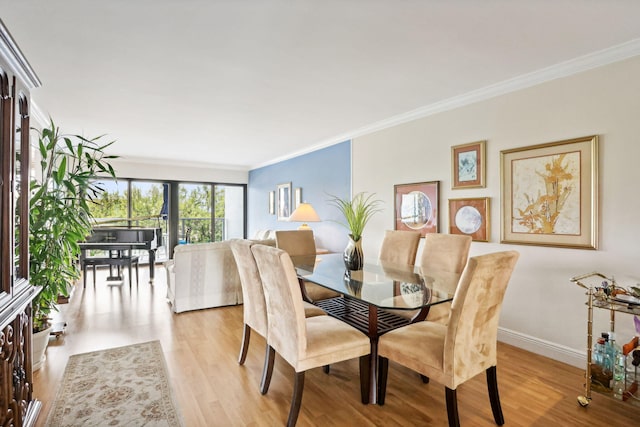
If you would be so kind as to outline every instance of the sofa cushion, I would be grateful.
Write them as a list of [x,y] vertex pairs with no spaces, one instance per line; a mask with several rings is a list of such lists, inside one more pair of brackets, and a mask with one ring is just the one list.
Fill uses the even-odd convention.
[[252,240],[275,240],[275,230],[267,229],[261,229],[256,232]]

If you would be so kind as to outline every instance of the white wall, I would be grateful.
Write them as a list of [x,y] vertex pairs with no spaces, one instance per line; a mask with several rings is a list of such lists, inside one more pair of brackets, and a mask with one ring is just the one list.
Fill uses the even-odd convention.
[[154,179],[161,180],[189,181],[196,182],[208,182],[242,184],[248,183],[248,171],[243,170],[219,169],[200,164],[171,163],[151,162],[137,159],[133,160],[122,158],[118,158],[110,161],[116,172],[116,176],[126,178]]
[[[385,211],[373,218],[365,231],[363,242],[366,256],[376,256],[385,229],[393,229],[393,184],[440,180],[440,231],[447,232],[448,198],[491,197],[490,243],[473,242],[471,255],[510,249],[519,250],[521,256],[506,295],[501,317],[501,340],[583,367],[586,347],[586,311],[584,290],[569,282],[569,277],[593,271],[611,274],[626,285],[640,283],[640,195],[638,189],[640,177],[640,56],[627,60],[393,127],[353,140],[353,192],[374,192],[386,203]],[[599,247],[598,251],[500,244],[500,150],[585,136],[599,134],[599,196]],[[487,187],[482,189],[451,190],[451,146],[487,139]],[[616,328],[619,342],[633,336],[633,316],[618,315]],[[594,326],[594,333],[608,330],[608,313],[599,309]]]

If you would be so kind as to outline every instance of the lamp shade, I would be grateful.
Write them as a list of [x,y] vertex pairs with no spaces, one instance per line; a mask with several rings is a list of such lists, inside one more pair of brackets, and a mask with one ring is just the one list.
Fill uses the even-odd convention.
[[310,227],[305,223],[310,222],[317,222],[322,221],[310,203],[300,203],[298,207],[292,213],[288,220],[296,222],[304,222],[298,229],[307,229]]

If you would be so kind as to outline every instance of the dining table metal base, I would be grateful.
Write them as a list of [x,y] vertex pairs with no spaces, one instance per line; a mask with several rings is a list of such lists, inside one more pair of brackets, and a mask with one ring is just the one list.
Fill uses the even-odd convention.
[[325,311],[331,316],[343,321],[364,333],[370,338],[371,348],[371,352],[369,366],[368,384],[369,390],[369,401],[364,403],[369,403],[376,404],[378,392],[378,354],[377,350],[378,338],[385,333],[411,323],[409,319],[404,318],[357,299],[346,297],[337,297],[313,302]]
[[366,303],[361,300],[352,299],[347,297],[335,297],[323,300],[314,301],[314,304],[320,307],[330,315],[341,320],[359,330],[369,336],[374,335],[379,336],[385,333],[411,323],[409,319],[398,316],[393,313],[381,309],[377,309],[376,326],[374,333],[370,330],[371,325],[369,315],[369,309],[371,305]]

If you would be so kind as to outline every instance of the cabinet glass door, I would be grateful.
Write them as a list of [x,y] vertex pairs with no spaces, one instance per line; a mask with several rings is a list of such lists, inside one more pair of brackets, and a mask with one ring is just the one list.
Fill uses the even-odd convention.
[[12,238],[10,230],[7,225],[7,217],[6,213],[10,211],[10,189],[8,184],[10,180],[11,157],[12,153],[11,144],[11,101],[9,89],[9,81],[7,73],[0,67],[0,301],[11,294],[12,283],[11,278],[12,263],[13,257],[9,256],[13,249],[11,246]]
[[28,234],[28,217],[23,213],[28,212],[29,180],[29,122],[28,105],[26,97],[21,94],[18,99],[18,106],[15,118],[14,159],[13,190],[14,224],[14,277],[16,281],[25,280],[28,278],[28,247],[29,243]]

